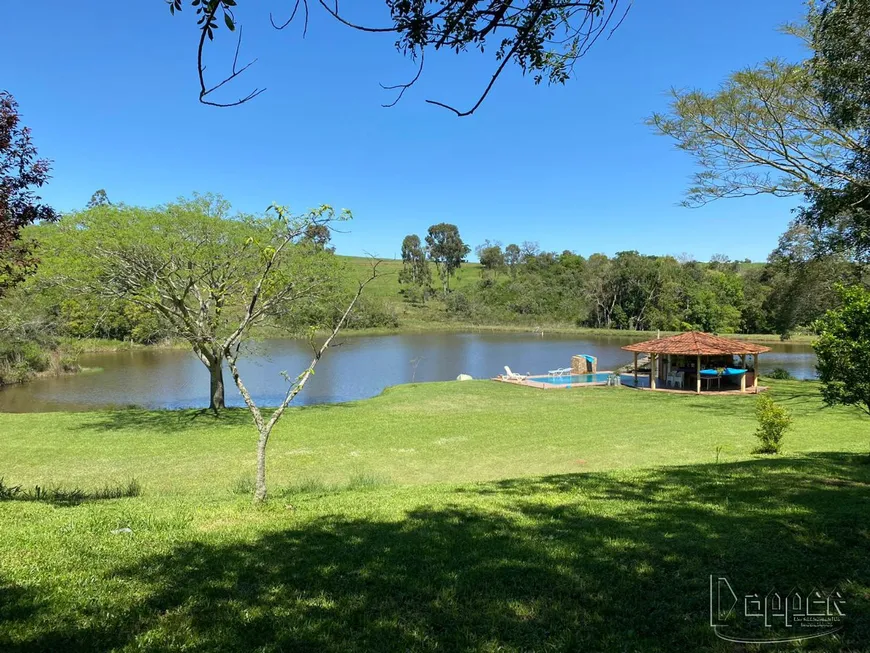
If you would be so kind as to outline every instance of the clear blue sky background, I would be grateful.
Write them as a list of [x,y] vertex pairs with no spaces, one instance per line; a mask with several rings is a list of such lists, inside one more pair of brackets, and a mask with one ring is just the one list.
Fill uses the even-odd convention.
[[[248,105],[232,109],[215,109],[198,104],[195,59],[197,33],[191,8],[173,18],[162,0],[65,2],[36,0],[5,5],[0,86],[15,94],[41,154],[54,160],[54,177],[43,196],[62,211],[83,206],[95,189],[105,188],[113,201],[152,206],[195,191],[219,191],[243,211],[261,211],[275,200],[299,210],[325,203],[352,209],[356,220],[334,238],[340,253],[394,256],[407,233],[423,233],[432,222],[455,222],[472,247],[487,238],[508,242],[538,241],[543,249],[570,249],[584,255],[634,249],[653,254],[689,253],[702,260],[716,253],[763,261],[790,219],[795,201],[761,198],[722,201],[693,211],[678,206],[692,171],[692,160],[643,124],[644,117],[666,106],[669,86],[714,88],[729,71],[774,56],[795,59],[803,54],[796,40],[776,32],[776,26],[802,16],[800,0],[732,0],[728,3],[691,0],[637,0],[622,27],[577,65],[575,78],[564,87],[537,86],[514,70],[505,75],[477,115],[461,119],[423,102],[428,97],[464,106],[472,102],[492,71],[492,58],[475,54],[429,58],[424,78],[395,109],[379,107],[392,97],[378,86],[407,80],[415,66],[394,50],[392,37],[357,33],[340,25],[315,6],[307,38],[302,40],[299,25],[278,33],[269,26],[268,13],[293,4],[282,0],[240,1],[237,17],[246,30],[242,58],[258,57],[260,61],[223,96],[233,100],[259,84],[269,90]],[[209,58],[211,72],[223,73],[234,44],[224,29]],[[382,3],[368,0],[357,17],[379,25],[385,18]]]

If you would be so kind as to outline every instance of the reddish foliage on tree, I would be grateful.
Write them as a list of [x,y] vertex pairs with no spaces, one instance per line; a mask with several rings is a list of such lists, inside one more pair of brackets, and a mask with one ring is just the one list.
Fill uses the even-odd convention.
[[17,103],[12,95],[5,91],[0,91],[0,290],[18,280],[35,262],[26,244],[20,241],[21,228],[36,222],[56,220],[58,216],[55,210],[42,202],[34,190],[44,185],[50,177],[50,160],[38,158],[37,151],[32,142],[29,128],[21,126]]

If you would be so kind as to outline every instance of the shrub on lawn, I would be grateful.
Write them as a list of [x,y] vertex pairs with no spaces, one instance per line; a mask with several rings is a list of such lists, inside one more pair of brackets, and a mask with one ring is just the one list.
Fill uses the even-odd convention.
[[775,380],[794,380],[795,377],[787,370],[783,368],[775,368],[774,370],[765,376]]
[[792,419],[787,409],[776,403],[769,394],[762,394],[756,401],[756,417],[759,423],[756,435],[759,439],[760,443],[755,453],[775,454],[780,452],[782,437],[791,425]]

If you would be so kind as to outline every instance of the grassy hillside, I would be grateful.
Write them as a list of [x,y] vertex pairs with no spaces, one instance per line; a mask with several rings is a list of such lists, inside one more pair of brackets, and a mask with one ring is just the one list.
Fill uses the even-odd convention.
[[[870,636],[870,537],[860,518],[868,511],[870,421],[856,409],[823,409],[813,383],[776,383],[774,394],[796,417],[781,457],[753,456],[753,397],[678,396],[612,388],[542,391],[487,382],[404,385],[373,399],[349,404],[293,409],[277,430],[269,453],[273,500],[263,507],[251,507],[246,483],[253,466],[254,432],[241,410],[217,420],[203,413],[130,411],[51,415],[0,415],[4,483],[78,485],[86,492],[74,502],[0,500],[0,651],[226,651],[451,651],[455,650],[735,651],[734,645],[717,639],[709,626],[708,574],[726,573],[745,590],[836,582],[847,597],[845,629],[835,637],[788,650],[865,650]],[[133,476],[141,483],[142,495],[107,501],[86,494]]]
[[[369,288],[373,296],[388,299],[399,302],[402,300],[400,293],[401,288],[398,279],[398,275],[402,268],[402,261],[394,259],[385,259],[378,265],[378,271],[381,276],[372,283]],[[473,285],[479,280],[481,266],[477,263],[464,263],[451,280],[451,288],[460,290],[466,287]],[[373,262],[371,258],[361,257],[339,256],[355,278],[362,279],[366,278],[371,268]],[[438,286],[439,282],[434,266],[432,266],[433,284]]]
[[[383,260],[379,267],[380,276],[367,289],[367,295],[390,305],[399,317],[401,331],[451,330],[474,331],[517,331],[528,332],[540,327],[549,333],[571,333],[591,335],[614,335],[614,330],[579,327],[570,321],[554,322],[536,317],[525,322],[521,321],[509,324],[481,324],[452,319],[445,313],[443,301],[432,299],[424,306],[412,305],[405,301],[400,293],[401,288],[398,282],[398,275],[402,267],[401,260]],[[465,263],[451,281],[451,288],[461,290],[473,286],[479,281],[481,266],[476,263]],[[347,267],[349,283],[367,278],[373,261],[364,257],[341,256]],[[764,342],[779,341],[780,337],[774,334],[732,334],[728,337]],[[630,333],[640,338],[666,335],[672,332],[634,331]],[[791,342],[810,343],[815,337],[810,335],[796,334],[791,337]],[[742,264],[742,266],[762,266],[762,263]],[[364,332],[383,331],[396,331],[388,329],[370,330]],[[439,281],[434,277],[434,284]]]
[[[471,326],[453,321],[445,312],[443,300],[431,299],[424,305],[412,305],[404,300],[398,278],[402,265],[401,260],[387,259],[381,261],[378,267],[379,277],[372,282],[366,290],[366,296],[375,300],[384,302],[392,308],[399,318],[401,329],[406,331],[456,328],[465,329]],[[461,290],[477,283],[480,277],[480,265],[476,263],[464,263],[451,280],[451,289]],[[367,278],[370,272],[373,260],[365,257],[340,256],[346,266],[350,283]],[[433,285],[438,286],[440,282],[432,265]]]

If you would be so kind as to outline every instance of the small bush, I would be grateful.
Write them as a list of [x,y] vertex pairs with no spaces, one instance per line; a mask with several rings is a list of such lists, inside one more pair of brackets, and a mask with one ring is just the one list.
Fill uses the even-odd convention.
[[795,377],[787,370],[783,368],[776,368],[770,372],[771,373],[764,375],[770,378],[776,380],[794,380]]
[[777,404],[769,394],[763,394],[757,399],[755,411],[759,426],[755,434],[761,443],[754,453],[775,454],[780,452],[782,438],[785,432],[790,428],[792,421],[791,417],[787,409]]
[[399,318],[393,307],[387,302],[381,299],[368,297],[363,295],[358,301],[345,326],[349,329],[394,328],[399,327]]
[[13,342],[3,342],[0,346],[0,385],[27,382],[35,373],[44,372],[49,368],[51,361],[49,353],[35,342],[25,341],[17,341]]
[[445,302],[445,307],[448,313],[455,316],[468,317],[472,316],[472,305],[468,296],[464,292],[456,291],[447,295]]

